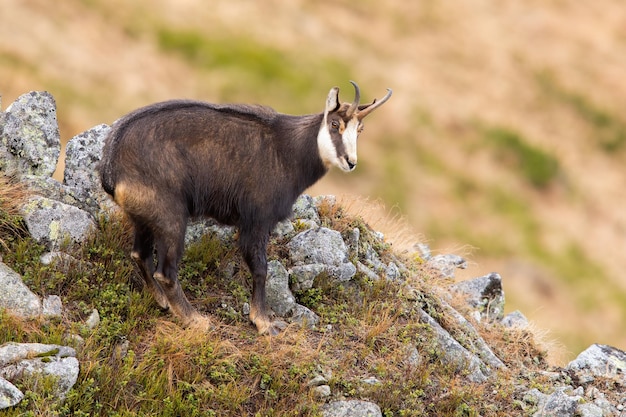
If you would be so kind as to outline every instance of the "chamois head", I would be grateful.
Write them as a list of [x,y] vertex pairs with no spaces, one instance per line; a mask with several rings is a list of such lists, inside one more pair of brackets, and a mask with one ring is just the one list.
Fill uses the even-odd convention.
[[363,128],[363,118],[387,101],[392,94],[392,89],[387,89],[387,94],[379,101],[374,100],[371,104],[359,105],[360,95],[359,87],[354,81],[350,81],[355,89],[355,97],[353,103],[340,103],[338,95],[339,87],[333,87],[330,91],[327,98],[323,121],[318,136],[318,145],[321,158],[327,167],[334,165],[346,172],[352,171],[357,163],[357,138]]

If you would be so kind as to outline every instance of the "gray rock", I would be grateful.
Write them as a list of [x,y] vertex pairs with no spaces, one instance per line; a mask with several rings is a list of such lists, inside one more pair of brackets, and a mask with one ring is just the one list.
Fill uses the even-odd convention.
[[421,321],[429,325],[434,333],[435,337],[433,341],[436,345],[436,350],[441,356],[442,361],[451,365],[455,368],[457,372],[464,372],[470,381],[480,383],[487,380],[487,376],[483,370],[485,366],[477,356],[470,352],[465,348],[447,331],[435,320],[423,310],[419,311]]
[[0,347],[0,377],[11,382],[18,382],[29,385],[29,389],[36,390],[43,386],[37,382],[40,377],[54,377],[55,383],[52,393],[59,399],[63,399],[76,382],[79,374],[79,364],[76,358],[76,351],[72,348],[64,346],[33,343],[20,344],[16,343],[6,343]]
[[64,184],[72,189],[76,198],[89,208],[90,213],[95,214],[102,208],[109,209],[113,203],[101,186],[99,176],[97,169],[105,139],[110,129],[109,125],[101,124],[70,139],[66,146],[66,153],[64,175]]
[[54,98],[47,92],[31,92],[21,96],[9,106],[3,116],[3,128],[0,132],[0,170],[15,172],[19,175],[27,174],[50,177],[55,171],[61,147],[56,112],[56,104]]
[[296,304],[293,309],[292,312],[291,322],[296,323],[304,327],[313,328],[319,324],[320,319],[318,315],[306,307],[299,304]]
[[267,302],[271,309],[279,316],[284,317],[288,315],[294,308],[296,304],[295,299],[289,288],[289,276],[287,271],[285,268],[279,261],[275,260],[268,262],[268,270],[265,288],[266,288]]
[[538,410],[532,417],[572,417],[576,415],[578,404],[582,399],[580,396],[569,396],[564,393],[565,388],[558,388],[554,393],[547,397],[543,396],[539,398],[539,403]]
[[328,382],[327,378],[323,375],[317,375],[307,383],[307,386],[312,387],[323,385],[327,384]]
[[469,280],[460,282],[451,287],[452,291],[463,296],[471,307],[477,311],[480,318],[489,321],[501,320],[503,316],[505,301],[504,292],[502,286],[502,280],[500,275],[496,273],[491,273],[487,275]]
[[310,196],[306,194],[301,194],[298,198],[292,207],[294,218],[299,219],[312,221],[319,225],[320,220],[315,203],[315,200]]
[[96,226],[90,214],[76,207],[43,197],[39,196],[33,196],[22,206],[21,211],[25,222],[32,237],[40,243],[45,245],[50,248],[59,248],[68,238],[70,242],[77,243],[84,241],[90,231]]
[[[44,358],[24,359],[6,366],[0,370],[0,375],[10,381],[31,381],[41,376],[45,377],[50,376],[55,378],[55,385],[52,392],[60,399],[64,399],[68,392],[75,384],[77,380],[79,372],[79,361],[74,357],[67,357],[47,356]],[[37,389],[39,384],[35,381],[31,389]]]
[[24,283],[20,275],[4,264],[0,262],[0,288],[3,288],[0,292],[0,308],[4,308],[15,315],[26,318],[39,316],[42,311],[42,305],[39,297],[32,292]]
[[470,352],[479,357],[482,362],[492,368],[502,369],[506,367],[502,361],[497,357],[472,324],[463,317],[458,311],[442,300],[441,307],[449,319],[455,321],[453,326],[458,332],[462,332],[461,336],[456,338],[459,343]]
[[17,388],[11,383],[4,378],[0,377],[0,410],[3,409],[15,406],[17,404],[24,398],[24,394]]
[[380,278],[380,276],[367,266],[361,262],[357,260],[357,271],[363,274],[368,278],[373,281],[378,281]]
[[339,281],[346,281],[352,278],[356,273],[356,267],[348,261],[348,253],[347,248],[339,232],[323,227],[315,229],[310,229],[302,232],[297,235],[288,243],[288,247],[291,259],[296,266],[309,265],[324,265],[325,271],[331,276]]
[[336,266],[348,262],[348,255],[346,246],[339,232],[321,226],[320,228],[307,230],[300,233],[293,238],[288,244],[290,256],[295,265],[316,264],[322,264]]
[[349,256],[352,258],[357,259],[359,255],[360,228],[356,227],[347,232],[346,243],[348,247],[349,251]]
[[100,323],[100,317],[99,313],[97,309],[93,309],[91,313],[87,319],[85,323],[88,329],[92,330],[96,328]]
[[605,415],[603,409],[592,403],[586,403],[578,405],[577,410],[577,416],[584,417],[602,417]]
[[431,249],[430,248],[427,244],[423,243],[416,243],[413,247],[413,248],[420,258],[425,261],[429,261],[432,257]]
[[310,289],[312,288],[316,277],[326,270],[325,264],[308,264],[306,265],[294,266],[290,271],[291,287],[293,291],[300,291]]
[[337,203],[336,196],[332,195],[322,195],[314,197],[313,198],[313,202],[319,213],[319,208],[323,205],[327,205],[331,207],[335,206]]
[[211,218],[204,218],[206,219],[195,220],[189,223],[186,230],[185,239],[185,244],[188,245],[199,241],[205,234],[211,234],[217,238],[225,245],[232,245],[235,241],[236,228],[233,226],[226,226],[219,223]]
[[400,279],[401,275],[401,273],[399,267],[393,262],[389,262],[389,263],[386,267],[385,271],[385,275],[388,280],[396,280]]
[[272,235],[279,238],[282,238],[294,233],[295,230],[291,220],[287,219],[277,223],[272,232]]
[[347,401],[337,401],[327,404],[322,407],[322,415],[325,417],[382,417],[382,413],[379,406],[371,402],[356,400],[349,400]]
[[334,278],[339,282],[344,282],[348,281],[356,275],[357,269],[351,262],[347,262],[337,266],[327,266],[326,270],[329,275]]
[[447,254],[445,255],[437,255],[431,258],[427,261],[427,265],[431,268],[439,272],[443,278],[454,279],[455,277],[455,271],[458,267],[460,269],[464,269],[467,267],[467,263],[465,259],[457,255],[451,254]]
[[45,297],[43,301],[42,314],[46,317],[61,317],[63,309],[62,302],[60,297],[56,295],[50,295]]
[[8,364],[14,363],[24,359],[36,357],[56,357],[60,358],[71,357],[76,357],[76,352],[73,348],[59,345],[54,345],[35,343],[17,343],[9,342],[0,346],[0,368],[4,367]]
[[501,322],[503,326],[510,328],[517,328],[521,329],[526,328],[529,324],[528,320],[518,309],[508,314],[503,318]]
[[613,378],[621,385],[626,387],[626,352],[620,350],[616,348],[606,345],[594,344],[581,353],[572,361],[567,365],[566,369],[573,371],[579,374],[589,375],[592,379],[595,376]]
[[330,397],[331,393],[331,389],[329,385],[318,385],[320,386],[316,386],[311,389],[313,396],[314,396],[321,399],[325,398]]

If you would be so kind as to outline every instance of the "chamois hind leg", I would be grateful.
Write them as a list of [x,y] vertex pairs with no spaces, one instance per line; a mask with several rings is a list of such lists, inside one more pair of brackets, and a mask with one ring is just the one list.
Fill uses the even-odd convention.
[[241,251],[252,275],[253,282],[252,297],[250,309],[250,319],[255,325],[259,334],[277,335],[282,330],[286,327],[286,323],[280,320],[272,321],[268,312],[266,297],[266,290],[265,286],[267,273],[267,256],[266,252],[269,236],[269,232],[257,230],[252,231],[240,230],[239,242]]
[[133,248],[130,256],[136,261],[140,269],[144,285],[153,296],[157,304],[163,310],[169,309],[169,304],[166,296],[158,282],[154,279],[153,275],[155,270],[153,257],[154,241],[153,233],[148,227],[144,226],[141,222],[134,220],[135,235]]
[[210,325],[209,319],[201,315],[190,303],[186,297],[178,280],[178,265],[182,256],[184,245],[184,236],[186,225],[186,219],[177,221],[170,221],[165,222],[160,234],[157,238],[157,248],[158,264],[154,277],[162,289],[168,301],[169,307],[173,314],[180,319],[185,327],[196,327],[208,329]]

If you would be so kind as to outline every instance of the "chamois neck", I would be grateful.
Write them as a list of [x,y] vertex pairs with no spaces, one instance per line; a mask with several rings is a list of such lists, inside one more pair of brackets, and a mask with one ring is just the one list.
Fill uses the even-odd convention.
[[292,166],[292,172],[296,173],[297,184],[294,184],[298,190],[298,192],[302,192],[321,178],[329,170],[324,165],[320,156],[317,141],[318,135],[323,118],[323,113],[299,116],[283,115],[279,117],[279,127],[282,133],[276,136],[283,138],[284,142],[279,145],[284,149],[280,151],[285,159],[285,163]]

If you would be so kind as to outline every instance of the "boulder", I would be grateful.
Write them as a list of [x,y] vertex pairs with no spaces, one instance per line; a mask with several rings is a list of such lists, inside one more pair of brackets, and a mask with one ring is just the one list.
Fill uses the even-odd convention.
[[607,345],[594,344],[581,353],[572,361],[567,365],[566,369],[574,372],[583,380],[580,382],[588,382],[592,381],[597,377],[606,377],[615,379],[622,387],[626,387],[626,352]]
[[21,213],[32,237],[38,242],[49,248],[59,248],[68,238],[70,242],[77,243],[81,243],[87,236],[91,229],[95,227],[95,223],[91,215],[85,211],[73,206],[44,197],[38,196],[33,196],[21,207]]
[[102,208],[106,210],[111,209],[113,203],[101,187],[99,175],[97,168],[106,136],[111,128],[107,125],[101,124],[76,136],[69,140],[66,146],[66,153],[64,175],[64,184],[71,189],[77,200],[81,202],[82,206],[94,215]]
[[268,263],[268,269],[266,282],[265,286],[266,290],[267,302],[270,308],[279,316],[284,317],[288,315],[293,309],[296,304],[295,299],[289,288],[289,276],[287,271],[279,261],[273,260]]
[[356,273],[356,267],[348,259],[348,250],[340,233],[336,231],[324,227],[320,227],[315,229],[310,229],[302,232],[297,235],[287,244],[291,260],[297,266],[316,264],[324,265],[325,271],[330,275],[340,281],[346,281],[352,278]]
[[475,316],[478,320],[497,321],[502,320],[503,316],[505,301],[505,297],[502,285],[502,277],[497,273],[491,273],[484,276],[457,283],[451,287],[452,291],[464,297],[471,308],[477,313]]
[[56,102],[49,92],[31,92],[21,96],[9,106],[3,116],[2,130],[0,130],[0,170],[16,173],[20,176],[25,174],[50,177],[55,171],[61,149],[60,138],[56,114]]
[[15,343],[8,343],[0,347],[0,377],[13,383],[18,381],[32,386],[31,389],[37,389],[42,385],[37,383],[37,379],[41,377],[51,377],[55,378],[55,384],[51,393],[59,399],[64,399],[68,391],[73,387],[77,380],[79,372],[79,364],[76,358],[76,352],[73,348],[57,345],[50,345],[34,343],[19,344]]
[[0,410],[11,407],[16,405],[24,398],[24,394],[17,388],[11,383],[4,378],[0,377]]
[[382,412],[379,406],[371,402],[356,400],[348,400],[346,401],[338,401],[332,402],[322,407],[322,415],[325,417],[382,417]]
[[21,276],[3,263],[0,262],[0,288],[3,288],[0,292],[0,308],[6,309],[12,314],[25,318],[38,317],[42,312],[42,304],[40,299],[24,284]]

